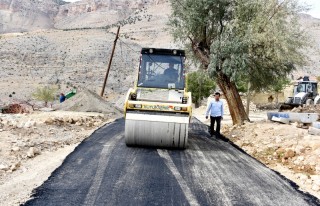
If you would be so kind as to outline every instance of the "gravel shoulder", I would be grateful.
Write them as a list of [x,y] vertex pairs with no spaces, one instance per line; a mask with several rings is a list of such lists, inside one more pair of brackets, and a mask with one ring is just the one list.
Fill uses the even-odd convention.
[[250,155],[260,161],[268,167],[278,172],[294,182],[299,186],[302,191],[308,192],[320,199],[320,136],[309,135],[307,129],[297,128],[295,124],[287,125],[266,121],[257,121],[259,122],[248,123],[242,126],[225,127],[223,133],[228,139],[241,148]]
[[110,116],[98,113],[59,111],[52,112],[35,112],[28,114],[0,114],[0,206],[15,205],[19,205],[27,200],[31,195],[33,189],[41,185],[51,174],[54,170],[60,166],[63,161],[74,149],[77,145],[92,134],[96,129],[113,120]]
[[51,174],[55,169],[59,167],[67,155],[71,153],[78,144],[73,144],[75,145],[65,146],[65,147],[52,152],[46,152],[28,161],[23,164],[24,169],[15,172],[7,175],[4,182],[0,186],[0,206],[15,205],[19,205],[23,203],[29,199],[32,194],[33,189],[41,185]]
[[[259,111],[254,108],[251,108],[250,115],[250,120],[253,122],[240,126],[233,126],[227,105],[225,103],[225,116],[222,125],[222,134],[231,142],[268,167],[284,176],[297,184],[300,190],[310,193],[320,199],[320,136],[313,135],[309,135],[307,129],[298,128],[295,123],[288,125],[267,121],[267,111]],[[206,107],[203,106],[194,110],[194,116],[207,125],[211,123],[205,119],[205,113]]]

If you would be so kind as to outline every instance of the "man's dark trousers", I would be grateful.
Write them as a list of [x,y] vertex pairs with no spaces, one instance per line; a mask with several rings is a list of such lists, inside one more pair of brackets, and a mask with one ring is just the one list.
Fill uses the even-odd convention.
[[[221,116],[215,117],[210,116],[211,123],[210,128],[210,132],[212,137],[215,134],[219,136],[220,135],[221,121],[222,117]],[[215,124],[215,122],[217,123],[216,130],[216,134],[214,128]]]

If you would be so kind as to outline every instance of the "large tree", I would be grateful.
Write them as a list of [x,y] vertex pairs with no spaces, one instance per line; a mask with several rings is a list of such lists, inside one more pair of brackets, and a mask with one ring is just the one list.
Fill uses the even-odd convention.
[[249,119],[246,113],[236,86],[237,79],[244,80],[251,84],[251,88],[258,90],[262,88],[266,88],[276,82],[276,78],[282,78],[294,70],[295,66],[304,64],[304,57],[301,49],[307,42],[305,33],[301,29],[298,19],[298,15],[304,8],[300,6],[296,0],[171,0],[172,9],[173,9],[170,22],[175,39],[185,44],[191,51],[192,56],[200,63],[205,70],[208,70],[211,76],[216,79],[218,85],[223,92],[228,103],[234,124],[240,124]]

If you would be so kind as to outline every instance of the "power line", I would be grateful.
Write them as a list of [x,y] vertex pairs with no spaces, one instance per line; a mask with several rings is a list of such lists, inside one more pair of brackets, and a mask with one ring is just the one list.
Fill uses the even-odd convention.
[[124,45],[132,51],[136,53],[139,53],[140,55],[140,51],[137,51],[131,47],[123,41],[122,40],[120,37],[119,40],[122,44],[123,42],[123,46]]
[[182,8],[186,10],[187,8],[183,3],[182,4],[180,0],[175,0],[176,3],[177,1],[178,5],[179,3],[181,7],[184,7]]
[[[120,40],[120,57],[123,61],[125,63],[125,67],[128,68],[128,61],[129,55],[124,55],[126,56],[126,60],[124,57],[123,52],[123,47],[122,46],[123,44]],[[131,62],[131,67],[132,65],[132,60]]]

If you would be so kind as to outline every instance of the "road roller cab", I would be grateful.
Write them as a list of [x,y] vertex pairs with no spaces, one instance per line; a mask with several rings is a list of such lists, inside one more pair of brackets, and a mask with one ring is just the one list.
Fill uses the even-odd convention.
[[184,50],[146,48],[141,49],[141,56],[138,77],[134,87],[128,91],[125,103],[125,141],[128,146],[145,146],[175,148],[186,148],[188,137],[188,128],[191,117],[192,109],[192,102],[191,93],[186,90],[186,79],[184,66],[185,54]]

